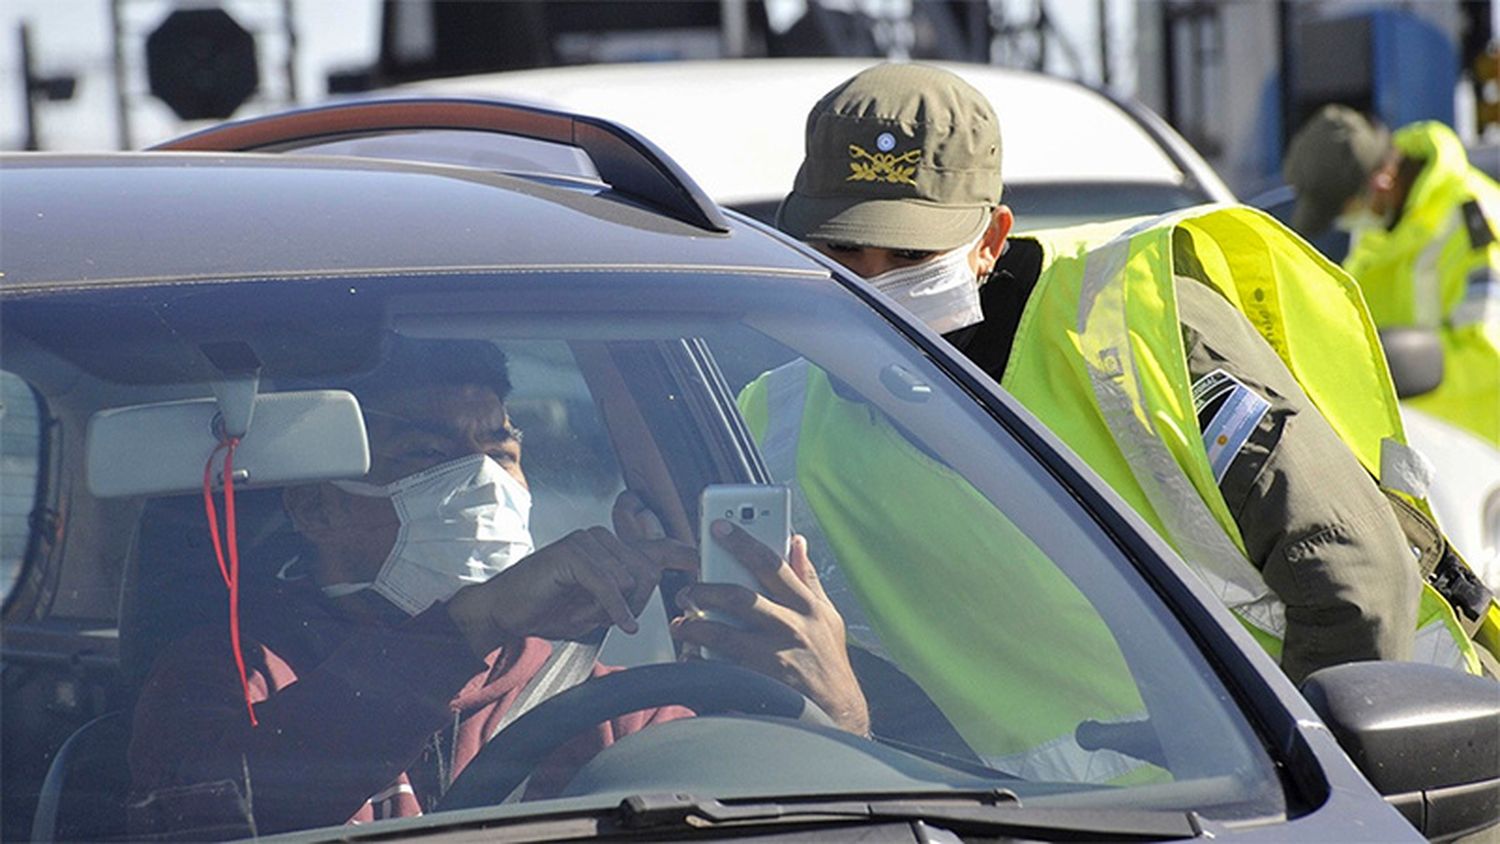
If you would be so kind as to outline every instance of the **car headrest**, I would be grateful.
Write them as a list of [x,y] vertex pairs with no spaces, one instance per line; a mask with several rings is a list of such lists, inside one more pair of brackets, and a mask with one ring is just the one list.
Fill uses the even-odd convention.
[[[189,495],[150,500],[144,508],[125,563],[120,612],[120,658],[122,679],[129,694],[138,691],[162,648],[205,624],[228,630],[228,594],[215,557],[201,496]],[[237,492],[236,502],[241,568],[241,614],[248,618],[255,617],[257,604],[272,600],[279,587],[278,572],[293,559],[308,552],[305,542],[294,530],[283,509],[281,489]]]

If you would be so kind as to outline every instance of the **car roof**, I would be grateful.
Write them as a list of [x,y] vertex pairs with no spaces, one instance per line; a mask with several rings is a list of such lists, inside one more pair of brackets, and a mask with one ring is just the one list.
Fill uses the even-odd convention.
[[[726,203],[759,200],[786,192],[802,159],[804,126],[808,110],[828,90],[873,63],[868,59],[744,59],[723,61],[646,63],[548,68],[429,80],[393,89],[467,96],[493,96],[539,104],[618,121],[647,136],[683,166],[715,200]],[[1181,184],[1201,174],[1188,174],[1141,122],[1102,93],[1075,82],[1032,72],[983,65],[935,63],[960,75],[991,99],[1002,127],[1004,176],[1008,184],[1043,182],[1137,182]]]
[[724,232],[693,225],[598,181],[513,176],[478,169],[393,161],[293,154],[139,152],[65,155],[16,153],[0,156],[0,228],[7,238],[0,262],[0,288],[12,293],[25,289],[180,280],[533,269],[666,269],[827,276],[827,269],[779,237],[738,218],[727,219]]

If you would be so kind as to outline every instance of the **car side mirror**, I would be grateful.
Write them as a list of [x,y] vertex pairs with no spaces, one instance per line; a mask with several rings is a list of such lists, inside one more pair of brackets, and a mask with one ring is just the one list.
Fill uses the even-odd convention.
[[1429,664],[1405,662],[1361,662],[1329,667],[1313,673],[1302,683],[1301,692],[1326,723],[1340,745],[1373,786],[1425,836],[1431,839],[1451,838],[1500,823],[1500,685],[1492,680]]
[[1380,330],[1380,338],[1398,397],[1406,399],[1434,391],[1442,383],[1444,372],[1444,357],[1441,339],[1436,331],[1419,328],[1389,328]]

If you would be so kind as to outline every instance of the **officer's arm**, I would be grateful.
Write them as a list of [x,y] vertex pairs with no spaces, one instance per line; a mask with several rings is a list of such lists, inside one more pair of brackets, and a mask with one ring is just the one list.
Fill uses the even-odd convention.
[[[1180,313],[1191,378],[1198,384],[1218,370],[1269,405],[1246,441],[1227,443],[1236,450],[1220,481],[1220,489],[1245,541],[1247,553],[1286,607],[1286,623],[1281,666],[1295,682],[1321,667],[1356,660],[1410,658],[1420,589],[1416,570],[1391,507],[1368,473],[1322,417],[1279,358],[1242,315],[1210,288],[1189,279],[1178,283]],[[1214,420],[1213,407],[1206,407],[1198,419],[1206,431]]]

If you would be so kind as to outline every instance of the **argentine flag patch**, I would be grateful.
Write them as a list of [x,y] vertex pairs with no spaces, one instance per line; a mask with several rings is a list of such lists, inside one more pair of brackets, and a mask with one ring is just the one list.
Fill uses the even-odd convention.
[[1205,448],[1216,482],[1221,482],[1225,473],[1269,409],[1269,402],[1223,369],[1216,369],[1193,382],[1192,392],[1195,409]]

